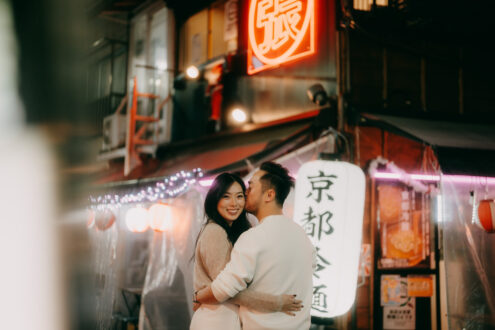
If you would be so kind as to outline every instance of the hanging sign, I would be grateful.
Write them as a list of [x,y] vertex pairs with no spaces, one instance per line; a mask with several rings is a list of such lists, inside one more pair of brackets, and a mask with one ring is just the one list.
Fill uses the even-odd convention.
[[247,66],[248,74],[252,74],[297,59],[310,55],[315,53],[315,0],[273,0],[269,1],[263,0],[251,0],[249,5],[248,28],[248,64]]
[[311,313],[314,317],[325,318],[330,318],[347,312],[354,302],[357,284],[361,244],[365,189],[365,177],[363,171],[357,166],[345,162],[317,160],[305,163],[300,169],[297,176],[295,194],[294,220],[303,227],[316,249],[317,253],[317,266],[313,275],[313,297]]

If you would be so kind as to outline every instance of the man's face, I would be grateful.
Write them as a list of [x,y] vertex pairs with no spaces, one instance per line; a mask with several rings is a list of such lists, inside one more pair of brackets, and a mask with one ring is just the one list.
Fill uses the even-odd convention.
[[263,188],[262,183],[260,179],[266,172],[261,170],[257,170],[251,178],[248,183],[248,187],[246,191],[246,201],[245,208],[247,212],[252,213],[256,213],[261,204],[263,195]]

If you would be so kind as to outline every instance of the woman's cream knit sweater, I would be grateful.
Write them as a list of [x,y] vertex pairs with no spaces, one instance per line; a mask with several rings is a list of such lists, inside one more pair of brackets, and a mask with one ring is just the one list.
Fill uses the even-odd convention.
[[[230,259],[230,254],[232,249],[232,245],[228,239],[227,234],[223,228],[210,220],[205,227],[199,237],[196,248],[195,253],[194,282],[194,289],[197,291],[209,285],[223,269]],[[262,312],[276,312],[281,310],[282,304],[282,297],[259,292],[253,292],[249,288],[241,292],[228,301],[231,303],[244,306],[250,309]]]

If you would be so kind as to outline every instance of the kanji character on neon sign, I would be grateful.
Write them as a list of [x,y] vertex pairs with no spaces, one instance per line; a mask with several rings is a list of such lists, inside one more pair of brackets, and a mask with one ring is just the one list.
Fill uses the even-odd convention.
[[313,54],[315,51],[315,35],[314,26],[315,0],[251,0],[249,8],[248,45],[248,73],[252,74],[281,64],[296,59]]

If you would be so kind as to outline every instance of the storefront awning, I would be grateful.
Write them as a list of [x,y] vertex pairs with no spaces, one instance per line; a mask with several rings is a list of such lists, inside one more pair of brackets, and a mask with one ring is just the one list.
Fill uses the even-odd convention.
[[102,187],[122,187],[143,184],[174,174],[183,170],[190,170],[196,168],[201,168],[206,172],[212,174],[227,171],[237,171],[248,169],[252,163],[256,163],[276,157],[301,144],[312,131],[311,118],[295,122],[289,122],[282,125],[267,127],[243,133],[220,135],[201,140],[170,145],[158,149],[156,160],[150,161],[138,171],[125,178],[123,174],[123,165],[115,166],[101,177],[96,183]]
[[443,173],[450,174],[459,174],[489,176],[495,176],[495,125],[491,124],[483,124],[465,123],[409,118],[397,117],[385,115],[365,114],[361,114],[367,121],[378,125],[385,129],[389,129],[413,139],[419,140],[433,147],[435,151]]

